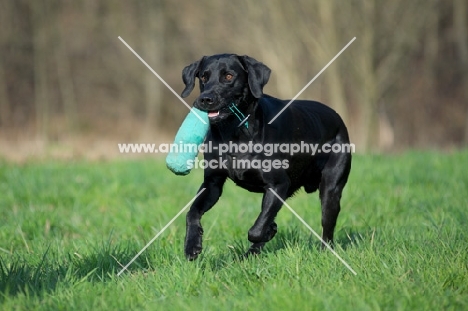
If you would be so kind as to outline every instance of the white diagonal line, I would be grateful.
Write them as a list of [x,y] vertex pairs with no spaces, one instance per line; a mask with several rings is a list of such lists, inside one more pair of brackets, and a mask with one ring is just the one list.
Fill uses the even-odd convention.
[[333,249],[330,245],[321,238],[307,223],[292,209],[272,188],[269,188],[270,191],[288,208],[305,226],[323,243],[350,271],[355,275],[357,275],[357,273],[351,268],[347,262],[342,259]]
[[168,224],[161,229],[140,251],[136,254],[132,260],[123,267],[120,272],[118,272],[117,276],[119,276],[138,258],[155,240],[173,223],[190,205],[206,188],[202,188],[192,200],[188,202],[186,206],[179,211],[168,223]]
[[203,124],[207,124],[206,123],[185,101],[182,97],[180,97],[178,93],[173,90],[153,69],[129,46],[120,36],[118,37],[127,48],[145,65],[162,83],[183,103],[192,113],[194,113]]
[[296,100],[299,95],[306,89],[310,86],[310,84],[314,82],[328,67],[330,65],[335,61],[337,57],[339,57],[341,53],[349,47],[356,38],[355,36],[343,49],[339,52],[338,53],[325,67],[311,80],[309,82],[294,98],[290,100],[288,104],[270,120],[268,124],[271,124],[280,114],[284,112],[284,110],[288,108],[288,106],[292,104],[292,102]]

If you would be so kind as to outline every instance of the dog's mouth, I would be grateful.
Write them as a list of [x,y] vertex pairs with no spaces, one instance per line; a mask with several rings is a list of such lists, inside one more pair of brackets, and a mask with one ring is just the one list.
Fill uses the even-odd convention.
[[204,109],[200,107],[197,107],[196,103],[194,106],[203,111],[207,111],[209,120],[211,123],[215,123],[219,121],[222,121],[233,115],[237,116],[237,118],[245,118],[245,116],[240,111],[234,103],[230,104],[232,105],[224,105],[220,107],[219,106],[212,110],[210,109]]
[[214,111],[208,112],[208,116],[210,119],[213,118],[218,117],[220,114],[219,109],[218,111]]
[[230,114],[229,110],[221,108],[220,110],[210,111],[208,111],[208,115],[209,119],[211,122],[215,122],[223,120],[227,118]]

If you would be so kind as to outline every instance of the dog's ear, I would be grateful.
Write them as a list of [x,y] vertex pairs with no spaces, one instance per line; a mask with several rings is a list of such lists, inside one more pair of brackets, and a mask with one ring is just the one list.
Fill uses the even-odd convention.
[[245,55],[240,57],[241,62],[248,73],[248,81],[249,87],[251,92],[255,98],[260,98],[263,94],[263,88],[267,83],[269,79],[271,71],[267,66],[251,57]]
[[195,79],[198,75],[200,67],[203,61],[204,57],[202,59],[191,64],[185,67],[182,72],[182,78],[185,85],[186,86],[184,90],[182,91],[181,96],[184,98],[188,96],[190,94],[194,87],[195,83]]

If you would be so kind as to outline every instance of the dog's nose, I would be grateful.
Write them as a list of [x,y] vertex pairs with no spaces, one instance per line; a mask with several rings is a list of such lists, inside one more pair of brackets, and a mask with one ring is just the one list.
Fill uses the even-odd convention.
[[206,104],[210,105],[213,104],[214,100],[212,95],[205,95],[201,97],[200,100],[202,104]]

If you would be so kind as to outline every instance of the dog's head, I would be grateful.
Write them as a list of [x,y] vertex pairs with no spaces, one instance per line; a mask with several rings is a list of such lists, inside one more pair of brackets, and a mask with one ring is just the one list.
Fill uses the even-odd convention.
[[193,106],[201,110],[209,112],[210,121],[214,122],[227,118],[230,114],[229,107],[233,104],[237,106],[252,97],[257,99],[261,97],[263,93],[263,87],[268,82],[271,70],[264,64],[248,56],[240,56],[233,54],[218,54],[220,55],[206,56],[184,68],[182,75],[183,81],[186,86],[181,95],[185,98],[190,94],[194,87],[195,83],[195,78],[199,78],[200,94]]

